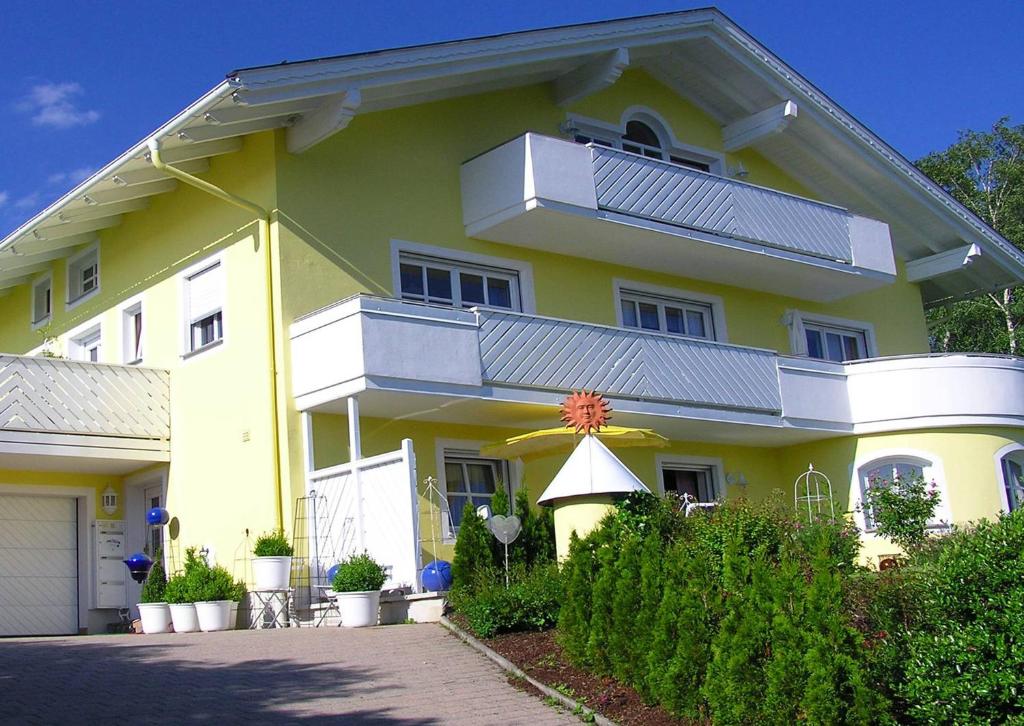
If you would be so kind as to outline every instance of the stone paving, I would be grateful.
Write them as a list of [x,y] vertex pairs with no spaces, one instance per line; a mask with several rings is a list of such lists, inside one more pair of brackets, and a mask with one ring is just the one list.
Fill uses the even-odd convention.
[[90,636],[59,638],[0,639],[0,724],[268,723],[339,724],[529,724],[533,726],[579,723],[573,716],[557,711],[508,684],[503,671],[435,623],[358,629],[320,628],[157,635]]

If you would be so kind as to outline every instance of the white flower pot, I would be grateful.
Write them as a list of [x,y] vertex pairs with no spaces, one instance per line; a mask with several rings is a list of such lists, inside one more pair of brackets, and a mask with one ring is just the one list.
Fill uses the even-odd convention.
[[138,606],[143,632],[147,634],[166,633],[171,622],[171,616],[169,607],[167,603],[161,602],[159,603],[139,603]]
[[258,590],[267,590],[284,589],[289,588],[292,558],[288,556],[265,556],[254,558],[252,562],[254,581],[254,588]]
[[175,632],[177,633],[194,632],[199,630],[199,625],[196,608],[193,603],[169,604],[170,613]]
[[218,601],[195,602],[195,605],[200,629],[205,632],[228,630],[233,628],[232,615],[234,602],[228,600]]
[[373,626],[378,624],[380,591],[345,592],[332,592],[339,610],[342,627],[360,627]]

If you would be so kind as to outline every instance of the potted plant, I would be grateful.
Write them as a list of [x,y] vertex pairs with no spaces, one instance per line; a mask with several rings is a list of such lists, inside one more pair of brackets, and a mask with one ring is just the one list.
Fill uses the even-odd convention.
[[230,573],[220,565],[208,566],[204,561],[205,569],[201,570],[201,575],[197,580],[196,588],[193,592],[199,627],[204,632],[232,629],[234,623],[233,614],[238,603],[245,596],[245,589],[242,583],[234,581]]
[[142,588],[140,599],[138,606],[142,626],[144,634],[151,634],[167,632],[171,619],[169,607],[165,597],[165,592],[167,580],[163,564],[162,550],[157,550],[153,565]]
[[169,606],[170,614],[174,629],[176,633],[194,632],[199,630],[199,626],[193,593],[200,576],[200,569],[206,565],[196,554],[195,548],[187,548],[184,571],[176,573],[168,579],[163,595]]
[[261,590],[280,590],[289,588],[293,548],[282,530],[276,530],[261,535],[257,539],[253,550],[254,558],[252,564],[254,580],[254,589]]
[[376,625],[378,621],[380,591],[386,579],[385,569],[365,552],[340,562],[332,583],[333,595],[338,606],[342,627],[362,627]]

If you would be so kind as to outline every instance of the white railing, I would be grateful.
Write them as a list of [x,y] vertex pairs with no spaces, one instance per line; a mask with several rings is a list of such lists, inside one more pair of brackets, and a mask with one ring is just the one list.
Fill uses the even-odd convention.
[[38,357],[0,355],[0,430],[57,434],[95,435],[167,440],[170,436],[169,372],[139,367],[111,365]]
[[317,501],[316,532],[311,531],[311,580],[318,585],[327,585],[326,572],[340,560],[365,551],[388,569],[389,577],[384,588],[410,587],[415,591],[419,590],[420,553],[419,548],[419,517],[415,461],[412,440],[404,439],[400,450],[310,472],[307,476],[307,493]]

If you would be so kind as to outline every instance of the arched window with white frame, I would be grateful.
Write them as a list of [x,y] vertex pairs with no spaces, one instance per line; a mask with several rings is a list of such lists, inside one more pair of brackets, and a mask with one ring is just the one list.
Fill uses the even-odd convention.
[[895,453],[881,456],[858,466],[857,475],[859,489],[855,509],[860,509],[857,517],[865,532],[874,532],[876,528],[872,510],[865,504],[867,490],[877,487],[888,487],[913,478],[922,478],[937,490],[940,498],[934,514],[928,523],[928,529],[945,529],[951,520],[951,512],[941,469],[934,458],[928,458],[915,454]]
[[1001,486],[1001,494],[1003,510],[1009,512],[1024,508],[1024,444],[1011,444],[997,452],[998,470]]

